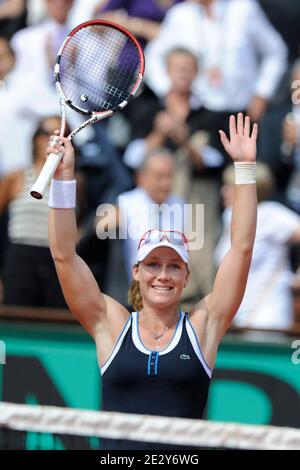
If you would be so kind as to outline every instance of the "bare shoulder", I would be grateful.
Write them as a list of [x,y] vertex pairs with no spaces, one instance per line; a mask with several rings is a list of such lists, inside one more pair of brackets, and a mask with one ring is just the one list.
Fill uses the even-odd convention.
[[99,325],[96,332],[96,337],[100,336],[100,337],[104,334],[109,336],[113,341],[118,338],[122,330],[130,315],[130,312],[122,305],[110,296],[103,294],[105,300],[106,306],[106,313]]
[[95,335],[95,344],[96,342],[98,361],[100,366],[104,364],[110,356],[113,351],[120,336],[130,316],[130,312],[116,300],[109,296],[104,294],[103,296],[106,303],[106,313],[101,322],[99,322]]

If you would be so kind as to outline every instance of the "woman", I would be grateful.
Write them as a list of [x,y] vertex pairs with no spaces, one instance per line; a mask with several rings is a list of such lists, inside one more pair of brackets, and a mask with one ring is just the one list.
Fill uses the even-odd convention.
[[[233,115],[230,119],[230,140],[220,131],[221,141],[235,164],[237,185],[232,226],[232,244],[218,271],[212,292],[196,304],[187,315],[177,310],[180,296],[189,279],[188,258],[188,247],[184,235],[167,232],[156,233],[148,232],[140,241],[130,294],[130,299],[137,310],[130,315],[127,310],[113,299],[101,293],[89,269],[75,251],[76,239],[74,161],[74,152],[68,139],[53,136],[47,153],[64,151],[64,155],[52,181],[50,193],[49,236],[51,250],[65,298],[71,310],[95,340],[99,364],[101,369],[103,390],[103,410],[194,418],[201,418],[205,406],[212,370],[214,366],[218,347],[242,300],[249,270],[256,229],[256,196],[255,171],[257,128],[256,123],[250,135],[250,119],[239,113],[237,121]],[[126,442],[115,444],[105,441],[105,448],[132,449],[158,448],[158,446]]]
[[48,198],[46,197],[41,201],[34,200],[30,195],[30,190],[44,163],[45,151],[49,137],[60,124],[60,117],[54,116],[42,119],[39,123],[33,137],[33,163],[23,170],[15,171],[4,177],[0,182],[0,215],[8,208],[8,239],[9,243],[5,251],[3,271],[4,296],[3,303],[9,305],[56,308],[65,308],[66,306],[55,270],[49,248],[47,228],[48,206]]

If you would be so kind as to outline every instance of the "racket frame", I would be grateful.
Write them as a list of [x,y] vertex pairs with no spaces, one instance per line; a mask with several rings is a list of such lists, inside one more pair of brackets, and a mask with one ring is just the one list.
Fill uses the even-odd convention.
[[[142,82],[145,68],[145,62],[143,50],[135,37],[127,30],[121,26],[109,21],[103,20],[93,20],[82,23],[72,30],[70,34],[66,37],[57,55],[56,62],[54,68],[54,74],[56,90],[59,99],[59,103],[61,118],[60,136],[64,136],[66,123],[66,106],[83,115],[91,117],[77,127],[69,134],[68,139],[71,140],[79,132],[83,129],[101,120],[111,116],[115,113],[123,109],[136,94],[139,89]],[[77,32],[86,27],[99,24],[111,27],[121,32],[130,38],[135,44],[139,53],[140,63],[140,68],[137,81],[134,85],[129,97],[114,108],[110,110],[95,112],[91,112],[84,110],[79,107],[74,105],[71,100],[66,97],[62,89],[60,82],[60,62],[64,49],[70,40]],[[42,199],[45,191],[53,176],[63,156],[63,152],[59,153],[50,153],[36,181],[30,191],[31,196],[37,199]]]

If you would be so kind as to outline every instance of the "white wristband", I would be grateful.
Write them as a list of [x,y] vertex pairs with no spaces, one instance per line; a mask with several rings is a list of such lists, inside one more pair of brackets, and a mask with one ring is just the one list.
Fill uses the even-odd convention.
[[64,181],[56,180],[52,179],[50,187],[49,198],[49,202],[48,204],[50,208],[59,209],[70,209],[76,207],[76,180],[68,181]]
[[235,172],[235,184],[255,184],[256,182],[256,162],[234,162]]

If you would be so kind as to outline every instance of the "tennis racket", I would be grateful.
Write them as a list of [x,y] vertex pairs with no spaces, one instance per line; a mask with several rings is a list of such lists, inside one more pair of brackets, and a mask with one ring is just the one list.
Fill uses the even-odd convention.
[[[88,116],[87,120],[70,133],[68,137],[70,140],[79,132],[86,127],[107,117],[112,116],[115,112],[123,109],[138,90],[143,78],[145,64],[142,48],[134,36],[129,31],[118,25],[104,20],[93,20],[81,24],[72,30],[63,43],[58,53],[54,70],[55,83],[60,105],[61,121],[60,135],[64,136],[66,121],[66,105],[79,113]],[[42,199],[44,193],[63,155],[52,153],[48,158],[30,192],[32,196],[38,199]]]

